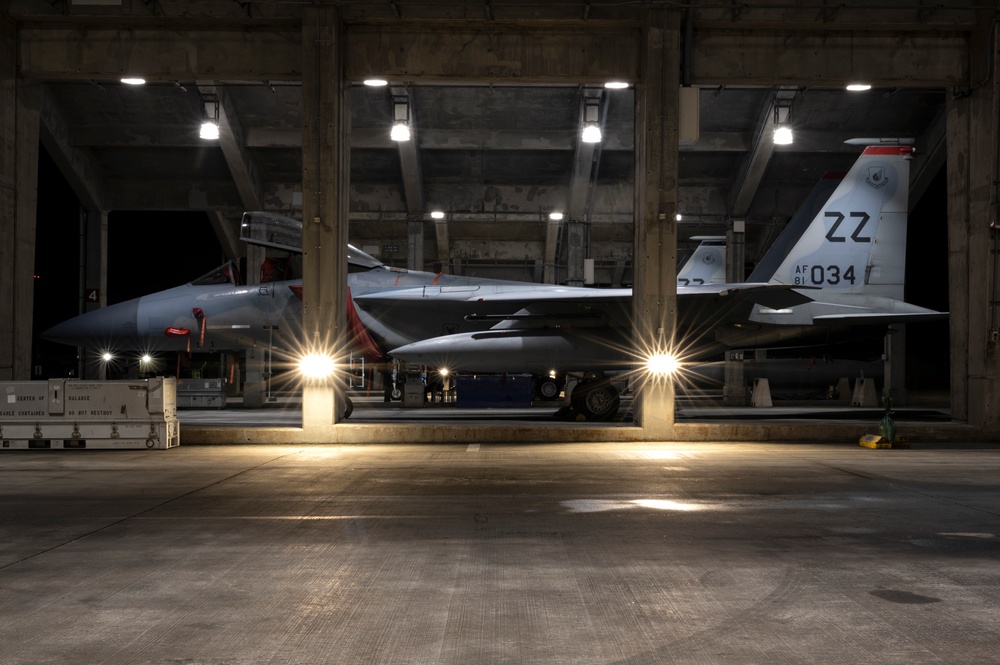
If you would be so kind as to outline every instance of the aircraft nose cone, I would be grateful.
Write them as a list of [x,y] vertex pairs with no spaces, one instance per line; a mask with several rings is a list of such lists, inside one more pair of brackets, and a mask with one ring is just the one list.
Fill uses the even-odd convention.
[[139,298],[85,313],[50,328],[39,335],[44,339],[73,346],[91,346],[112,345],[135,340],[137,336],[137,327]]

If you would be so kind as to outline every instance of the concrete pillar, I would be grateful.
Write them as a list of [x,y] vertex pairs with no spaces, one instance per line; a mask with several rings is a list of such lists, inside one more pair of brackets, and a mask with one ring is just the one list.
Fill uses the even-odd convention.
[[571,221],[565,225],[565,232],[567,256],[567,279],[566,284],[570,286],[582,286],[584,282],[584,260],[587,256],[586,241],[586,226],[583,222]]
[[422,271],[426,269],[424,265],[424,224],[420,219],[416,220],[410,219],[407,224],[407,233],[408,237],[407,252],[407,268],[411,270],[417,270]]
[[[346,253],[348,222],[349,128],[344,77],[343,32],[338,8],[330,6],[303,6],[303,141],[303,343],[306,350],[333,353],[339,367],[346,366],[347,354],[342,345],[346,336]],[[308,384],[303,390],[303,429],[306,440],[330,440],[333,436],[333,426],[343,411],[344,397],[343,385],[338,379]]]
[[[81,312],[88,312],[107,306],[108,240],[108,215],[106,211],[86,211],[82,213],[84,225],[83,240],[84,245],[82,249],[84,260],[83,282],[81,286]],[[81,349],[80,369],[79,376],[91,380],[106,380],[106,364],[91,361],[98,349]]]
[[32,368],[32,336],[35,236],[39,135],[39,91],[37,86],[16,79],[16,37],[13,24],[0,17],[0,86],[2,90],[0,101],[0,380],[30,380]]
[[[901,324],[890,326],[884,339],[884,382],[883,391],[889,395],[894,406],[907,406],[907,398],[905,364],[906,352],[906,326]],[[917,349],[917,353],[926,353],[926,349]]]
[[267,378],[266,374],[268,349],[260,347],[252,348],[245,351],[245,366],[243,392],[243,408],[260,408],[264,405],[266,400]]
[[983,83],[962,96],[948,95],[946,103],[947,147],[950,341],[951,357],[951,411],[954,418],[988,429],[1000,426],[1000,329],[1000,232],[997,228],[996,202],[1000,135],[1000,92],[997,73],[1000,60],[996,38],[999,27],[985,19],[973,34],[971,52],[990,54],[987,58],[973,60],[970,80]]
[[[243,408],[259,408],[265,405],[267,386],[267,357],[271,350],[263,347],[257,347],[252,349],[246,349],[244,354],[245,360],[243,391]],[[260,284],[261,265],[266,257],[266,248],[246,243],[246,273],[244,277],[248,284]]]
[[747,400],[746,384],[744,374],[744,351],[727,351],[725,355],[723,395],[723,406],[735,407],[740,406],[746,406]]
[[[676,229],[678,158],[679,67],[679,15],[677,11],[657,8],[646,10],[643,22],[640,63],[641,77],[636,87],[635,192],[635,257],[633,298],[634,344],[637,354],[649,349],[672,349],[677,311],[676,284]],[[673,439],[674,423],[674,386],[672,381],[650,381],[643,385],[637,396],[636,418],[647,440]]]

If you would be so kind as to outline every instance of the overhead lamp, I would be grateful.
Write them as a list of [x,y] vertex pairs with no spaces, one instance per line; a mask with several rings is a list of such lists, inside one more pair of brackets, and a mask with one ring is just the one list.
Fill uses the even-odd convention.
[[623,89],[627,89],[630,84],[624,81],[619,81],[609,81],[604,84],[605,89],[616,89],[614,90]]
[[120,80],[121,83],[129,85],[142,85],[146,83],[146,79],[139,77],[122,77]]
[[220,138],[219,127],[219,103],[217,99],[207,99],[204,101],[205,115],[205,120],[201,126],[199,134],[200,138],[208,140],[216,140]]
[[862,82],[853,82],[846,85],[846,90],[851,91],[867,91],[871,89],[871,84]]
[[443,219],[445,215],[443,211],[435,210],[430,213],[431,218],[436,220]]
[[390,134],[390,138],[394,141],[410,141],[410,130],[408,124],[408,104],[405,102],[394,102],[394,122]]
[[787,145],[793,143],[793,135],[789,120],[790,106],[791,100],[780,100],[775,102],[773,142],[776,145]]
[[364,85],[371,87],[383,87],[387,85],[387,80],[378,78],[370,78],[363,81]]
[[556,211],[549,214],[549,219],[553,221],[561,221],[564,217],[564,213]]
[[581,140],[586,143],[596,143],[602,141],[602,134],[599,125],[599,108],[597,103],[588,103],[585,105],[584,124]]

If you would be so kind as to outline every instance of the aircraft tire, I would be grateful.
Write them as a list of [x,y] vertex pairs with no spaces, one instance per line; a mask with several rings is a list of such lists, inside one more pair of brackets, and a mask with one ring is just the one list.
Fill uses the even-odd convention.
[[401,401],[403,393],[401,389],[394,386],[391,390],[390,396],[393,401]]
[[557,378],[543,377],[538,379],[535,392],[538,398],[543,401],[554,401],[558,399],[564,385],[563,381]]
[[349,419],[353,412],[354,407],[353,402],[349,397],[345,397],[345,405],[343,418],[344,420]]
[[577,385],[572,394],[571,401],[573,407],[591,421],[610,421],[617,413],[620,406],[620,396],[618,390],[613,387],[610,381],[603,379],[586,381]]

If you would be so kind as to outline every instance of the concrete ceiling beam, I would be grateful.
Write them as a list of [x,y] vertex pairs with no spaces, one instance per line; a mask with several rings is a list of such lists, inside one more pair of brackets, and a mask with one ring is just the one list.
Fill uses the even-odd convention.
[[244,139],[242,126],[229,95],[224,88],[206,82],[198,83],[198,89],[207,107],[218,104],[219,145],[222,151],[245,210],[259,210],[261,206],[261,183],[258,171],[251,155],[244,147]]
[[791,32],[786,28],[771,31],[743,29],[703,29],[696,25],[692,50],[694,85],[777,85],[842,86],[859,79],[881,88],[902,87],[949,87],[969,84],[969,37],[963,32],[902,31],[880,32],[872,30],[843,31]]
[[57,106],[47,86],[41,86],[40,121],[40,140],[73,190],[83,207],[91,211],[108,211],[101,172],[90,153],[71,144],[70,139],[71,130],[61,111]]

